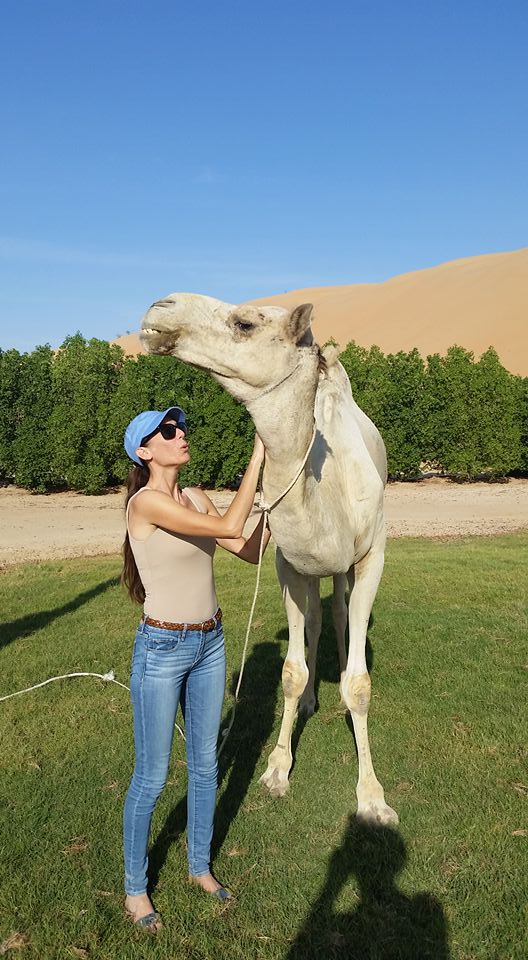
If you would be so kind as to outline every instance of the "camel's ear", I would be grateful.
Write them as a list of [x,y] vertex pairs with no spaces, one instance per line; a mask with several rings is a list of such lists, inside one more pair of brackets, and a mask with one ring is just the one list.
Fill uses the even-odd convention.
[[293,310],[288,321],[287,327],[287,331],[291,339],[298,345],[309,345],[313,343],[313,336],[310,327],[310,323],[313,310],[313,305],[308,303],[299,306]]

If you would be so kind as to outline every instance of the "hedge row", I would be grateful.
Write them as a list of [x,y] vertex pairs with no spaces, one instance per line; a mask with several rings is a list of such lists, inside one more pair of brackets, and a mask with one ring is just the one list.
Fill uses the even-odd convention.
[[[163,409],[176,402],[188,412],[192,441],[192,463],[186,468],[185,483],[220,487],[230,485],[248,461],[254,433],[249,415],[208,374],[195,370],[172,357],[143,356],[127,358],[119,346],[77,335],[67,338],[57,354],[47,344],[23,355],[16,350],[0,351],[0,481],[41,491],[67,488],[93,493],[124,481],[130,465],[122,446],[123,431],[131,418],[143,409]],[[357,402],[379,426],[387,446],[390,476],[406,478],[416,476],[424,465],[469,477],[482,474],[501,475],[528,471],[528,378],[514,377],[503,368],[495,351],[490,348],[477,363],[467,350],[453,346],[444,358],[433,354],[425,363],[416,350],[385,356],[376,346],[368,350],[350,343],[340,357],[348,373]]]

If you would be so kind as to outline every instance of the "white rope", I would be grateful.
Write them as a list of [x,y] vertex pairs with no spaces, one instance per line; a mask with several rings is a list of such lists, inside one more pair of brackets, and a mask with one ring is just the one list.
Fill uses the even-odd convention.
[[292,488],[299,478],[305,466],[314,443],[317,430],[315,422],[314,425],[312,435],[309,445],[303,460],[298,470],[290,484],[286,488],[269,506],[261,501],[259,507],[263,512],[268,513],[281,501]]
[[108,682],[113,682],[127,689],[130,689],[115,679],[115,675],[113,671],[109,671],[108,673],[102,674],[81,672],[62,675],[50,678],[49,679],[19,691],[0,697],[0,702],[4,701],[16,696],[26,693],[44,686],[56,680],[62,680],[70,677],[93,676]]
[[316,436],[316,425],[314,424],[311,440],[303,461],[293,479],[286,489],[269,505],[261,502],[259,508],[264,515],[259,550],[259,556],[256,583],[245,638],[239,676],[235,692],[235,699],[229,725],[222,732],[222,741],[217,752],[217,759],[220,757],[234,722],[239,693],[245,666],[247,647],[258,593],[263,553],[263,542],[270,512],[292,488],[299,478],[307,461]]
[[[126,690],[130,691],[129,687],[115,679],[115,672],[112,670],[104,674],[89,672],[77,672],[56,676],[22,690],[0,697],[0,703],[13,697],[27,693],[40,688],[52,682],[64,679],[82,677],[95,677],[101,679],[106,682],[112,682]],[[175,725],[183,739],[185,740],[185,736],[183,731],[177,723]]]
[[250,402],[252,403],[260,399],[264,396],[272,392],[281,385],[285,382],[296,372],[300,365],[300,360],[293,369],[284,377],[276,383],[269,386],[259,394],[255,397],[251,398]]
[[227,728],[222,731],[222,741],[217,752],[217,759],[220,757],[234,722],[237,702],[242,680],[250,631],[259,588],[263,551],[263,545],[264,537],[267,525],[267,515],[268,511],[266,510],[263,515],[264,516],[259,549],[259,556],[255,589],[247,627],[239,676],[235,692],[235,699],[229,724]]

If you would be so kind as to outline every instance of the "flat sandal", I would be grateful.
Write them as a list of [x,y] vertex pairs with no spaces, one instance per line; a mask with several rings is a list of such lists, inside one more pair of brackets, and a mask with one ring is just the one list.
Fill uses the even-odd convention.
[[161,916],[157,911],[153,911],[137,919],[134,919],[134,914],[125,907],[125,913],[127,917],[136,927],[149,934],[154,935],[162,928]]

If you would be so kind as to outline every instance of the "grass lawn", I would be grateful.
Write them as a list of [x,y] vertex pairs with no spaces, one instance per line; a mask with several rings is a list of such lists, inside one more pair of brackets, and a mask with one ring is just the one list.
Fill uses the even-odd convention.
[[[166,925],[154,941],[125,922],[122,911],[121,810],[133,763],[131,712],[126,690],[95,679],[64,680],[0,704],[0,955],[14,932],[20,935],[8,956],[41,959],[79,957],[122,960],[148,957],[170,960],[327,960],[397,960],[524,960],[528,955],[527,890],[528,802],[526,563],[527,535],[445,541],[392,541],[368,636],[373,692],[370,716],[370,738],[376,771],[401,819],[399,830],[361,828],[354,819],[357,766],[351,726],[339,702],[337,660],[330,617],[330,581],[323,581],[324,625],[319,657],[318,713],[294,734],[296,759],[288,797],[272,801],[257,783],[278,732],[282,702],[280,671],[287,644],[286,623],[271,554],[267,555],[235,726],[223,754],[214,846],[214,872],[238,894],[238,904],[225,909],[186,885],[184,744],[176,733],[169,783],[154,814],[151,857],[154,901]],[[0,696],[64,672],[113,670],[127,684],[132,641],[138,614],[118,584],[119,558],[112,556],[17,566],[1,573]],[[218,551],[217,586],[225,616],[230,690],[238,668],[256,570]]]

